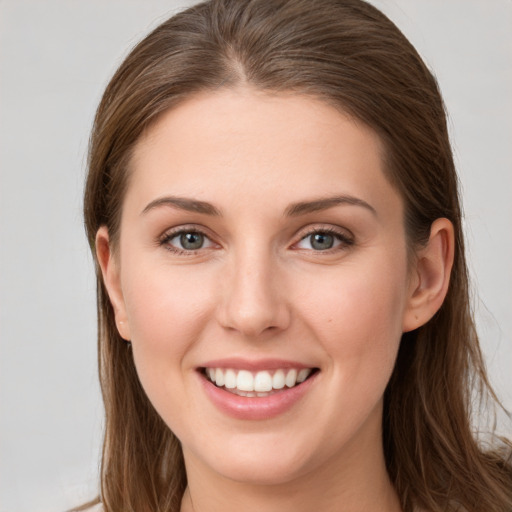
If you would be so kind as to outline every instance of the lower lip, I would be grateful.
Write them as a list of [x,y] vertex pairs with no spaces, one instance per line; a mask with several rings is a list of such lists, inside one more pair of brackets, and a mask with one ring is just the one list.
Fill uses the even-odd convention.
[[265,397],[245,397],[237,395],[218,387],[212,383],[201,373],[200,376],[204,390],[215,406],[222,412],[237,419],[248,420],[264,420],[276,417],[284,413],[289,410],[301,400],[308,392],[314,383],[319,372],[317,371],[305,381],[298,385],[291,388],[286,389]]

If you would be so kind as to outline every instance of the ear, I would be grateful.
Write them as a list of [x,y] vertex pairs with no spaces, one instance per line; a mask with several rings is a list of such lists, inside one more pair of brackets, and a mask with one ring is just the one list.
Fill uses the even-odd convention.
[[101,226],[97,232],[95,242],[97,260],[101,269],[104,283],[114,310],[116,323],[118,331],[122,338],[128,341],[131,339],[128,320],[120,279],[120,272],[118,260],[114,255],[110,245],[109,234],[106,226]]
[[411,273],[410,293],[403,320],[403,332],[411,331],[427,323],[441,307],[447,293],[450,279],[450,275],[454,257],[454,231],[452,223],[446,217],[435,220],[431,227],[430,237],[427,245],[419,250],[416,256],[416,261]]

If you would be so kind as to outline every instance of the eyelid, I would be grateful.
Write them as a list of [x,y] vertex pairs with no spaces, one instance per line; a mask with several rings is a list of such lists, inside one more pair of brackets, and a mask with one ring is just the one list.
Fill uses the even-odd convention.
[[[327,253],[345,249],[355,243],[355,236],[346,228],[330,225],[315,224],[304,227],[299,230],[291,247],[298,250],[313,251],[319,253]],[[166,248],[172,252],[180,254],[193,254],[216,247],[220,247],[219,243],[215,241],[215,237],[210,234],[210,230],[200,225],[194,224],[186,224],[173,227],[166,230],[157,237],[157,245],[162,246],[168,245]],[[318,250],[300,248],[296,247],[301,241],[316,233],[326,233],[334,236],[340,243],[333,247],[322,251]],[[169,244],[169,241],[183,233],[199,233],[209,241],[209,245],[195,250],[189,249],[183,249]]]
[[[161,235],[157,237],[157,242],[159,246],[166,246],[166,249],[177,254],[195,254],[201,251],[210,249],[213,247],[220,245],[214,241],[212,236],[206,228],[193,224],[189,224],[187,225],[181,225],[166,230]],[[184,233],[198,233],[205,237],[209,242],[208,246],[193,250],[184,249],[171,245],[169,242],[178,236]]]
[[305,250],[309,251],[312,250],[319,253],[328,253],[332,251],[341,250],[355,243],[355,237],[348,229],[330,225],[316,225],[312,226],[308,226],[300,230],[297,236],[297,240],[292,245],[292,247],[296,246],[308,237],[317,233],[323,233],[333,235],[341,243],[334,247],[321,251],[315,251],[311,249],[296,248],[299,250]]

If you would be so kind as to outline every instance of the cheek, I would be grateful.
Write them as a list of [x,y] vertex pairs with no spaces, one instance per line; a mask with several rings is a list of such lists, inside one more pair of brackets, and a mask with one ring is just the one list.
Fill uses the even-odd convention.
[[123,284],[124,296],[130,329],[132,343],[137,370],[144,386],[154,387],[152,383],[174,380],[179,376],[178,372],[168,372],[169,368],[180,371],[187,367],[187,359],[199,339],[205,322],[210,316],[215,302],[208,279],[199,272],[187,272],[186,268],[174,268],[160,264],[155,264],[145,267],[139,266],[138,273],[130,272],[128,266],[126,273],[127,278]]
[[377,378],[379,374],[387,374],[392,371],[402,332],[402,325],[406,296],[406,284],[403,266],[394,264],[391,258],[386,266],[386,259],[380,259],[380,263],[375,265],[364,264],[345,267],[327,281],[323,287],[311,286],[305,317],[311,328],[317,332],[318,338],[329,355],[336,370],[344,373],[346,378],[350,377],[359,380],[358,372],[363,371],[366,379]]
[[127,265],[126,279],[124,283],[125,301],[130,326],[133,356],[138,376],[148,398],[163,419],[180,438],[186,434],[186,428],[178,418],[188,418],[192,413],[191,404],[182,398],[190,392],[190,381],[187,377],[193,369],[194,354],[197,354],[199,342],[206,321],[211,317],[212,301],[211,287],[205,277],[197,272],[187,272],[185,268],[180,269],[154,264],[144,267],[138,264],[138,272],[130,272]]

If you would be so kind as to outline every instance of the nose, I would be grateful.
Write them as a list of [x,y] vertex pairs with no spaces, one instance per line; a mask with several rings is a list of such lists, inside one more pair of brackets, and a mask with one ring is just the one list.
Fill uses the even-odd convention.
[[290,322],[290,311],[286,299],[283,284],[280,278],[278,266],[271,256],[264,251],[248,251],[234,257],[224,278],[223,297],[219,310],[219,322],[226,329],[237,332],[247,338],[256,338],[265,334],[276,333],[287,328]]

